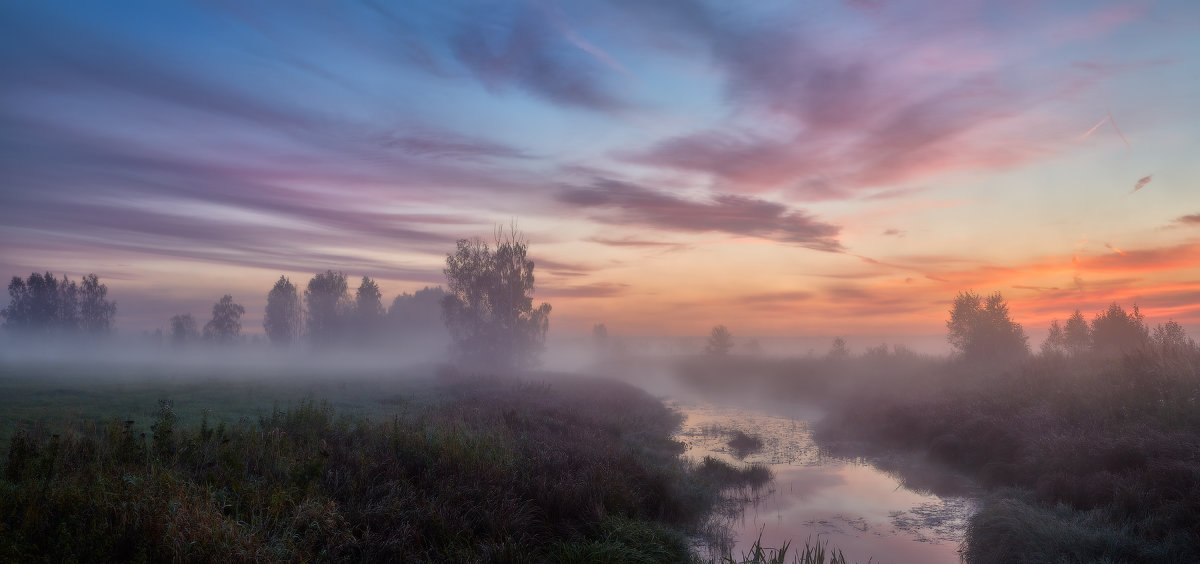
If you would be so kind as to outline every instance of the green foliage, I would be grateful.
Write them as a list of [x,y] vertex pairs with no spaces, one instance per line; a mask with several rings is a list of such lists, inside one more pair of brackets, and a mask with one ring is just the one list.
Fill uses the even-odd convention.
[[267,302],[263,323],[265,333],[272,344],[278,347],[289,347],[300,337],[302,308],[297,288],[286,276],[281,275],[279,279],[268,293]]
[[514,230],[505,235],[503,230],[498,230],[494,249],[480,239],[457,241],[455,254],[447,254],[444,272],[447,278],[448,294],[442,299],[442,311],[446,326],[453,340],[456,355],[467,364],[486,367],[490,370],[524,368],[536,365],[545,342],[551,306],[545,302],[534,308],[532,296],[534,289],[534,262],[527,258],[528,243]]
[[685,533],[697,530],[721,491],[745,477],[716,460],[694,468],[677,458],[683,446],[669,438],[681,416],[632,386],[590,380],[543,384],[448,376],[425,391],[425,403],[413,403],[380,421],[337,415],[329,404],[309,400],[230,425],[211,426],[206,413],[194,428],[182,425],[171,401],[161,401],[147,439],[130,420],[101,425],[71,424],[55,435],[40,426],[19,430],[10,439],[0,486],[0,561],[276,561],[351,560],[424,562],[467,561],[575,561],[684,562],[692,559]]
[[963,358],[971,361],[1002,362],[1022,358],[1028,354],[1027,338],[1021,325],[1011,320],[1007,304],[999,291],[984,298],[970,291],[959,292],[954,302],[947,325],[949,342]]

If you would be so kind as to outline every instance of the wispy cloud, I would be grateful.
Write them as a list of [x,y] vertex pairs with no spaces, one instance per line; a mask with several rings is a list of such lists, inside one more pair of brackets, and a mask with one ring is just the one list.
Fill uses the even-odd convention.
[[802,211],[790,209],[785,205],[760,199],[728,194],[715,196],[705,202],[692,201],[632,184],[608,179],[601,179],[587,187],[566,187],[559,193],[559,200],[563,203],[583,209],[592,209],[600,211],[595,217],[601,221],[620,224],[635,223],[660,229],[697,232],[718,232],[790,243],[822,251],[839,251],[842,247],[836,238],[840,230],[837,226],[820,221]]

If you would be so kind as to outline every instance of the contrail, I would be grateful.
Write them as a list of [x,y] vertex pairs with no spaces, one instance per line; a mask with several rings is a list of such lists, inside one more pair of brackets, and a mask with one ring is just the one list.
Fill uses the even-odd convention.
[[1081,135],[1078,139],[1081,140],[1085,139],[1093,133],[1097,129],[1106,122],[1110,118],[1103,118],[1085,133]]
[[1131,146],[1115,122],[1113,118],[1110,110],[1108,110],[1108,119],[1120,137],[1127,146],[1127,148],[1131,148]]

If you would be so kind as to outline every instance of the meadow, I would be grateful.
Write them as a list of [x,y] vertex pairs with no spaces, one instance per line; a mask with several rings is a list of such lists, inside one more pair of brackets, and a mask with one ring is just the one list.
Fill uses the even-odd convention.
[[798,548],[755,546],[751,553],[738,556],[711,551],[720,533],[711,529],[709,516],[726,491],[770,479],[763,468],[681,459],[682,445],[671,438],[681,419],[659,400],[625,383],[576,377],[505,378],[464,375],[448,368],[348,370],[334,380],[327,367],[254,369],[146,364],[6,363],[0,371],[0,411],[6,445],[0,482],[0,562],[144,561],[665,562],[824,562],[839,557],[819,543]]

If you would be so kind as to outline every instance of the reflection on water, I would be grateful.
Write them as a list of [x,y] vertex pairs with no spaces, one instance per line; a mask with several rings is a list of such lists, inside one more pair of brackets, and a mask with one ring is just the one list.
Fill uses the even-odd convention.
[[[821,450],[814,441],[807,419],[773,415],[761,411],[722,407],[700,403],[674,403],[674,407],[687,417],[678,438],[687,445],[686,455],[697,460],[710,455],[735,464],[767,463],[775,478],[762,492],[738,492],[743,503],[723,516],[734,535],[734,554],[745,552],[760,534],[763,546],[777,547],[788,540],[801,546],[806,539],[821,539],[842,550],[849,561],[913,563],[960,562],[958,551],[967,519],[974,509],[973,501],[959,490],[955,496],[911,489],[911,480],[904,481],[876,466],[895,467],[895,460],[891,465],[831,456]],[[738,452],[728,443],[737,431],[762,439],[762,449],[752,453]]]

